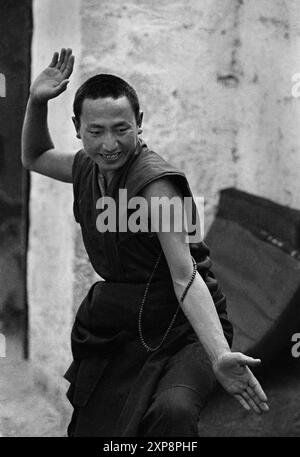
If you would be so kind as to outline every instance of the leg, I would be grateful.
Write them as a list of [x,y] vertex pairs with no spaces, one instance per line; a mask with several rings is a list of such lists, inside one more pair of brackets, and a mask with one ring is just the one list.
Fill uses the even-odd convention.
[[187,436],[194,437],[198,436],[198,418],[203,404],[198,393],[185,386],[174,386],[163,391],[155,397],[152,403],[143,418],[140,430],[140,436],[170,437],[174,436]]
[[216,384],[216,380],[212,370],[210,362],[204,349],[199,341],[184,347],[169,359],[149,406],[142,419],[139,431],[139,436],[198,436],[198,420],[200,412],[204,407]]

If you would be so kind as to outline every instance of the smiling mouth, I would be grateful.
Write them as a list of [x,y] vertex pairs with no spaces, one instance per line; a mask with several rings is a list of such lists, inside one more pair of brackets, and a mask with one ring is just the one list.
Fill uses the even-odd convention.
[[116,153],[105,154],[105,153],[100,154],[105,160],[110,161],[114,161],[120,156],[121,152],[118,152]]

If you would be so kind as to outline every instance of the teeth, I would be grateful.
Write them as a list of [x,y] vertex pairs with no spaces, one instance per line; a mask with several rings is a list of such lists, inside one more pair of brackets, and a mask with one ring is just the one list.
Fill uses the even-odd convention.
[[105,159],[111,160],[115,160],[119,155],[119,153],[115,153],[117,154],[102,154]]

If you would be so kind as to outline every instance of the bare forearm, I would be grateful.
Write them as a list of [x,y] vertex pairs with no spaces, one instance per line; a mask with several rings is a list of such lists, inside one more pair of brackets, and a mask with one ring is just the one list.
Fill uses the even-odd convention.
[[[199,273],[196,273],[194,281],[189,289],[182,305],[183,310],[208,354],[211,361],[213,363],[223,354],[231,351],[227,342],[224,336],[223,330],[214,304],[213,300],[207,287]],[[177,297],[180,298],[189,280],[181,280],[179,281],[173,281],[174,285],[174,289]]]
[[29,168],[34,161],[36,159],[47,150],[54,148],[48,128],[47,118],[48,112],[47,102],[43,102],[35,101],[31,96],[28,101],[28,102],[23,125],[22,136],[22,162],[25,167]]

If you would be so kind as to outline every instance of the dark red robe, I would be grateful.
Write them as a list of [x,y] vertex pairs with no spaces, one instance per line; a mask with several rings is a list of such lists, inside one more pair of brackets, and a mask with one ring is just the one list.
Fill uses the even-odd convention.
[[[104,279],[93,285],[78,310],[72,332],[71,341],[74,360],[65,376],[71,385],[67,396],[75,408],[68,434],[75,436],[138,436],[139,424],[154,394],[171,385],[185,385],[201,394],[204,402],[213,387],[213,374],[206,376],[210,363],[200,342],[185,315],[180,309],[172,329],[160,349],[154,352],[148,352],[141,343],[138,332],[138,314],[145,288],[161,249],[158,237],[152,233],[109,232],[101,233],[97,230],[96,221],[100,211],[96,209],[96,202],[102,196],[98,183],[98,166],[81,150],[75,156],[73,168],[74,202],[75,221],[80,222],[84,244],[94,269]],[[185,175],[148,148],[144,143],[139,142],[137,149],[127,163],[115,174],[106,191],[106,196],[111,196],[118,202],[118,189],[127,189],[127,199],[138,195],[145,186],[156,179],[166,176],[173,180],[183,196],[192,196]],[[178,305],[166,259],[163,254],[149,289],[142,317],[143,337],[152,348],[159,344]],[[211,263],[207,246],[201,242],[190,246],[191,253],[197,263],[197,268],[209,288],[222,324],[225,336],[231,345],[233,328],[227,318],[226,301],[210,269]]]

